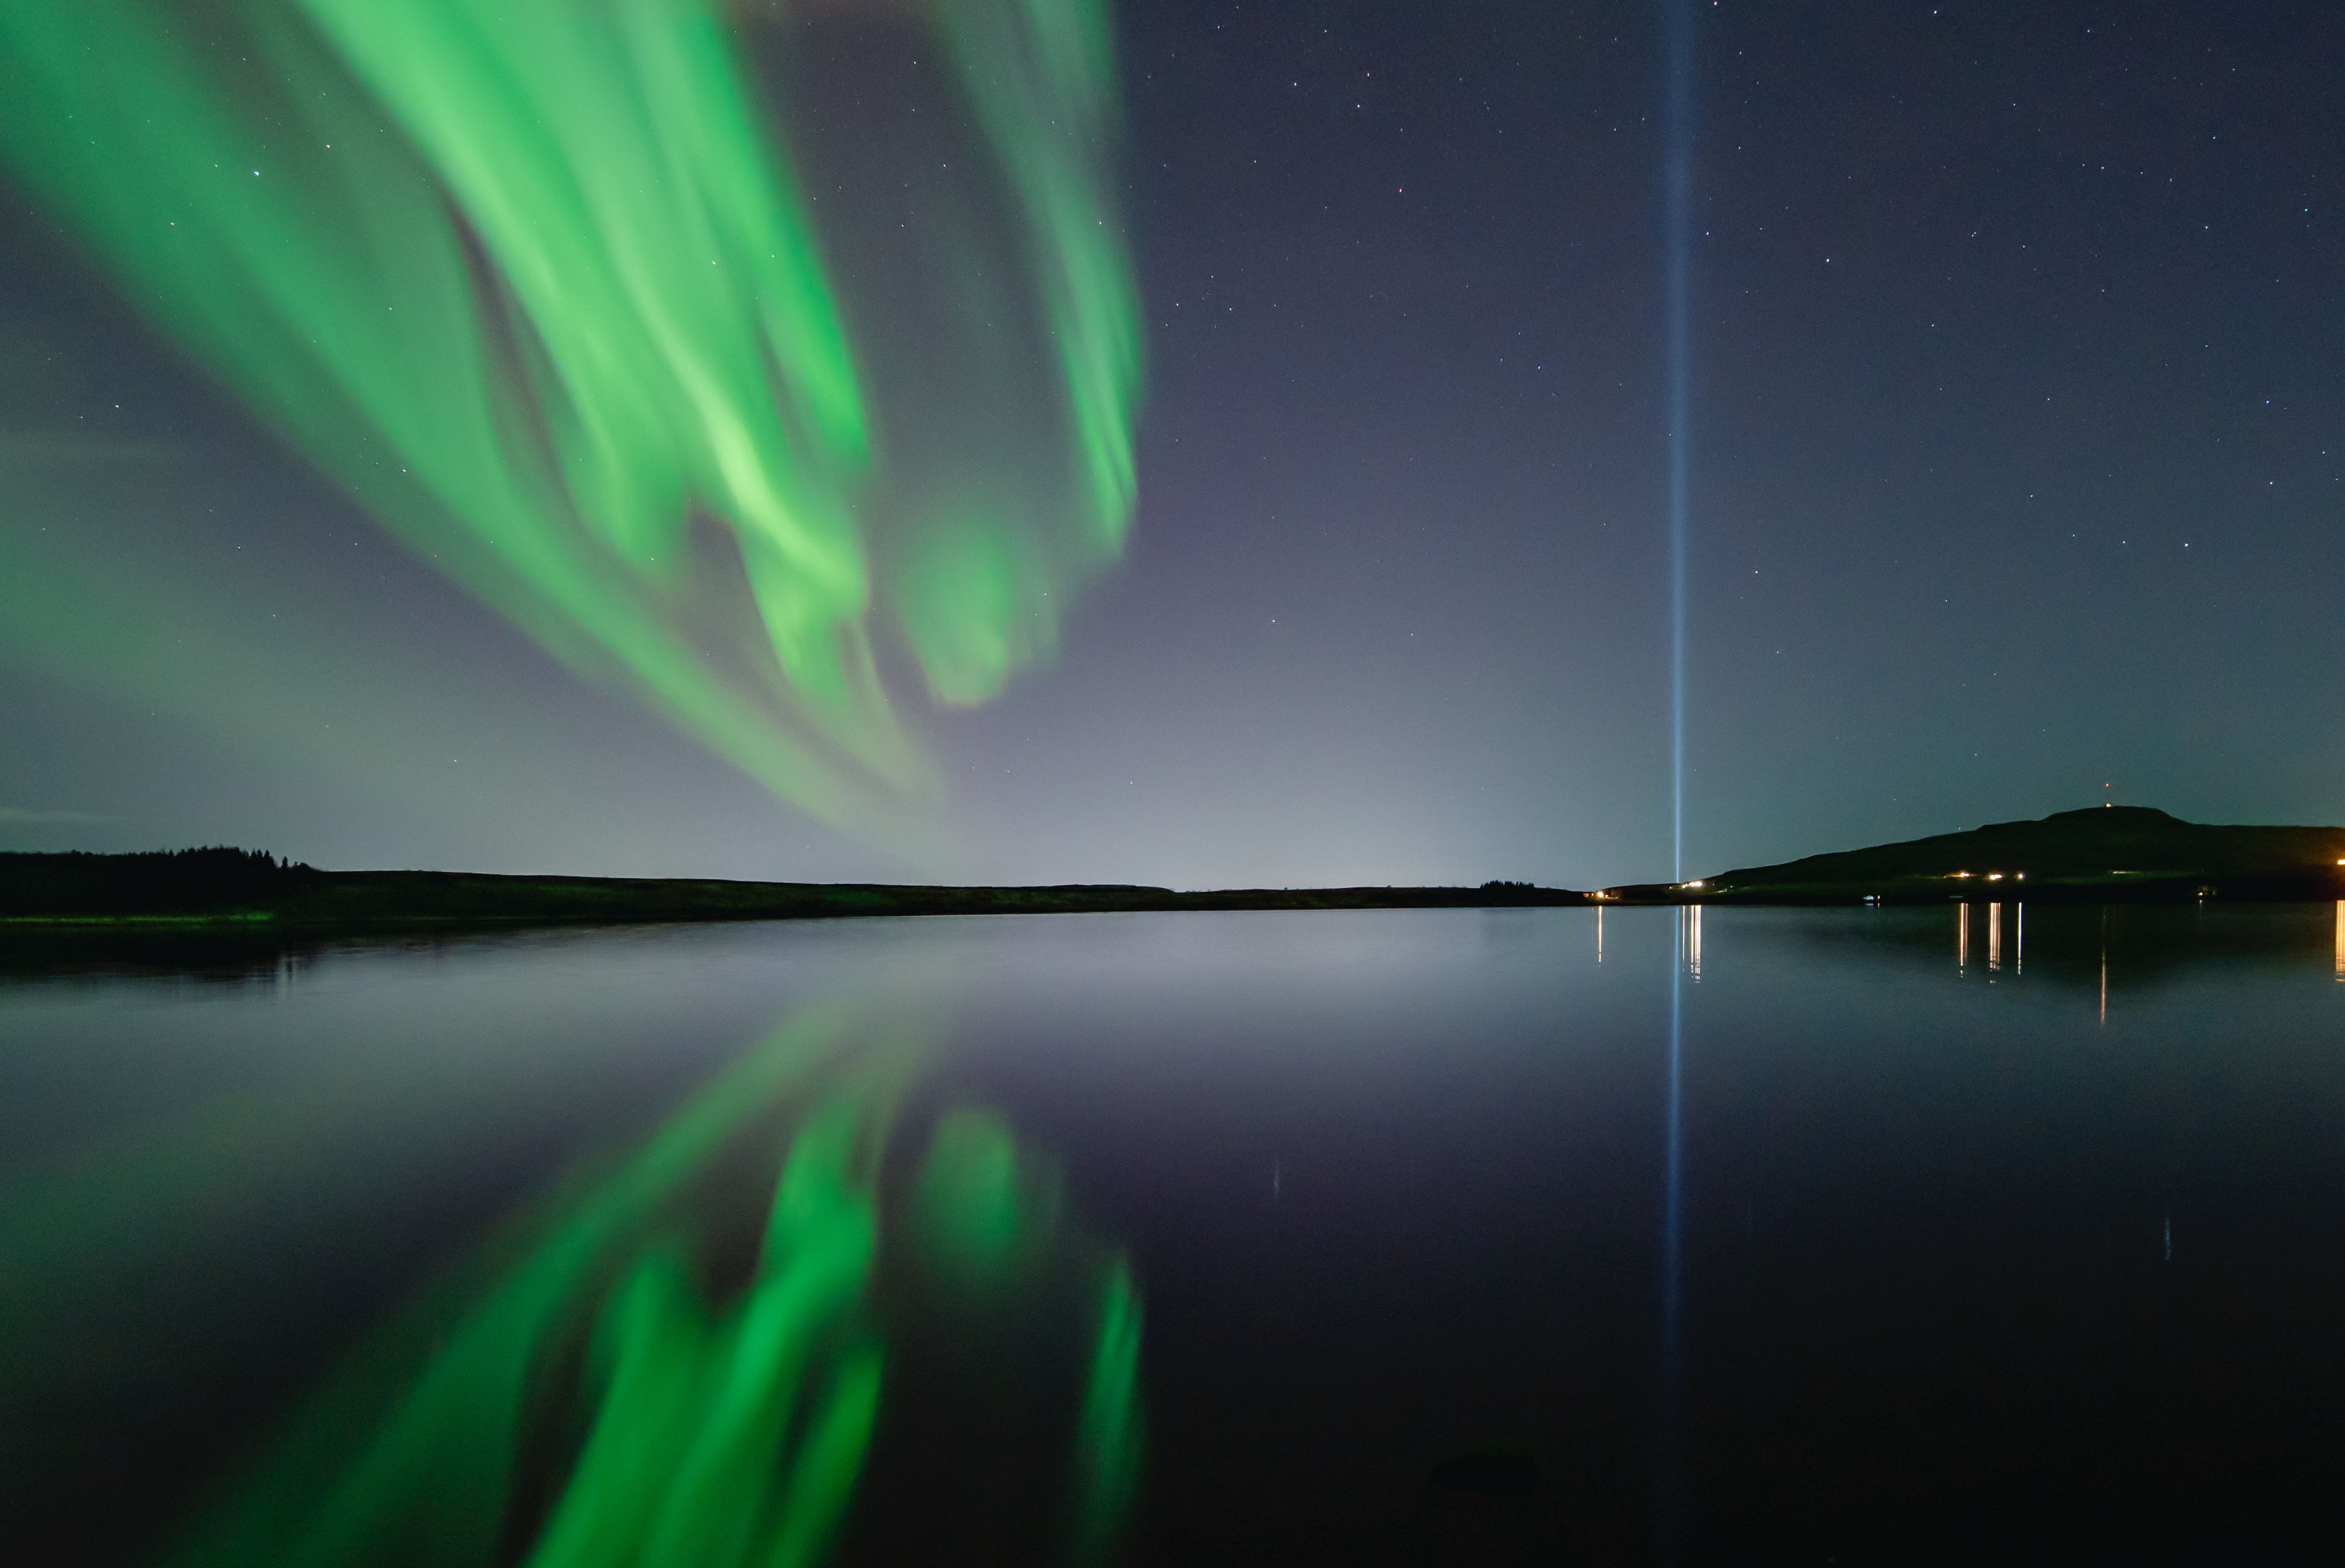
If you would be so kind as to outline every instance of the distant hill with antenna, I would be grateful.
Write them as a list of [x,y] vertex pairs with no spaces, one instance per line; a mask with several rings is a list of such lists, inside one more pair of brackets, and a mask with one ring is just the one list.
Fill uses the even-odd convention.
[[1620,901],[1819,902],[2029,900],[2320,899],[2345,897],[2345,827],[2213,826],[2189,822],[2151,807],[2106,806],[2055,813],[2041,820],[1995,823],[1964,831],[1731,871],[1699,881],[1605,890]]

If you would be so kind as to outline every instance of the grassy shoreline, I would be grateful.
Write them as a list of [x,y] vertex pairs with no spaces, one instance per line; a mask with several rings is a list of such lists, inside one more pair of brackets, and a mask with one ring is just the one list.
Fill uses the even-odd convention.
[[2097,808],[1730,872],[1682,883],[1627,884],[1589,891],[1497,881],[1472,887],[1242,888],[1188,891],[1136,884],[973,886],[539,876],[437,871],[330,871],[230,848],[119,855],[0,853],[0,932],[98,934],[234,929],[313,932],[990,914],[1674,905],[1933,904],[1995,901],[2084,902],[2310,901],[2345,899],[2345,829],[2194,825],[2149,808]]
[[1580,905],[1583,893],[1512,884],[1500,887],[1238,889],[1185,892],[1159,887],[1106,884],[987,887],[511,876],[445,872],[330,872],[285,866],[226,897],[207,898],[202,887],[143,890],[98,886],[56,888],[29,909],[25,892],[0,904],[0,929],[96,931],[265,924],[279,929],[410,928],[443,925],[615,924],[977,914],[1149,912],[1190,910],[1310,910]]

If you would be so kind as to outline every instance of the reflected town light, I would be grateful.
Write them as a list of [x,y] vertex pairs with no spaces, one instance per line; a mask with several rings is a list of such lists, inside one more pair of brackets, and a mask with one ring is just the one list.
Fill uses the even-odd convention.
[[2107,1009],[2107,932],[2108,919],[2107,911],[2105,906],[2101,912],[2100,932],[2099,982],[2099,1024],[2106,1026]]

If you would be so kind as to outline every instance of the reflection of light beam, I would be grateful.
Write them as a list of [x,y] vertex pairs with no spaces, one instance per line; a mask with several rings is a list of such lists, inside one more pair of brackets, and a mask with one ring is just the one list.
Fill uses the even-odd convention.
[[2345,900],[2340,900],[2336,905],[2335,926],[2335,978],[2341,983],[2345,983]]
[[2014,906],[2014,951],[2015,974],[2024,974],[2024,902],[2015,902]]
[[2001,902],[1990,902],[1987,907],[1988,918],[1986,939],[1987,967],[1991,972],[2000,971],[2001,947]]
[[1957,905],[1958,915],[1957,925],[1957,956],[1958,972],[1966,968],[1968,950],[1968,903],[1964,902]]
[[1659,1522],[1661,1562],[1674,1562],[1678,1495],[1681,1481],[1681,1428],[1682,1189],[1681,1017],[1682,984],[1688,945],[1688,911],[1681,911],[1676,928],[1676,950],[1671,968],[1667,1074],[1662,1254],[1660,1456],[1661,1502]]

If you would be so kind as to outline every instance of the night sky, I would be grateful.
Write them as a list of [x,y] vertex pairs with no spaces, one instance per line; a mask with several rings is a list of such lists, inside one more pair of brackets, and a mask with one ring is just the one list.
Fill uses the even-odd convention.
[[[230,841],[335,867],[1215,885],[1533,881],[1581,887],[1669,875],[1670,782],[1660,11],[1657,5],[1151,3],[1120,7],[1127,222],[1147,331],[1137,514],[1124,550],[1061,622],[1055,655],[982,708],[908,706],[945,782],[940,854],[916,860],[813,822],[630,698],[584,682],[414,555],[156,331],[20,186],[0,201],[0,524],[21,542],[0,625],[0,847],[120,849]],[[1740,4],[1697,7],[1684,855],[1689,875],[2117,799],[2213,822],[2344,822],[2345,367],[2345,12],[2334,5]],[[823,86],[874,117],[920,97],[909,49]],[[25,630],[33,604],[76,606],[72,633]],[[881,179],[835,144],[820,178]]]

